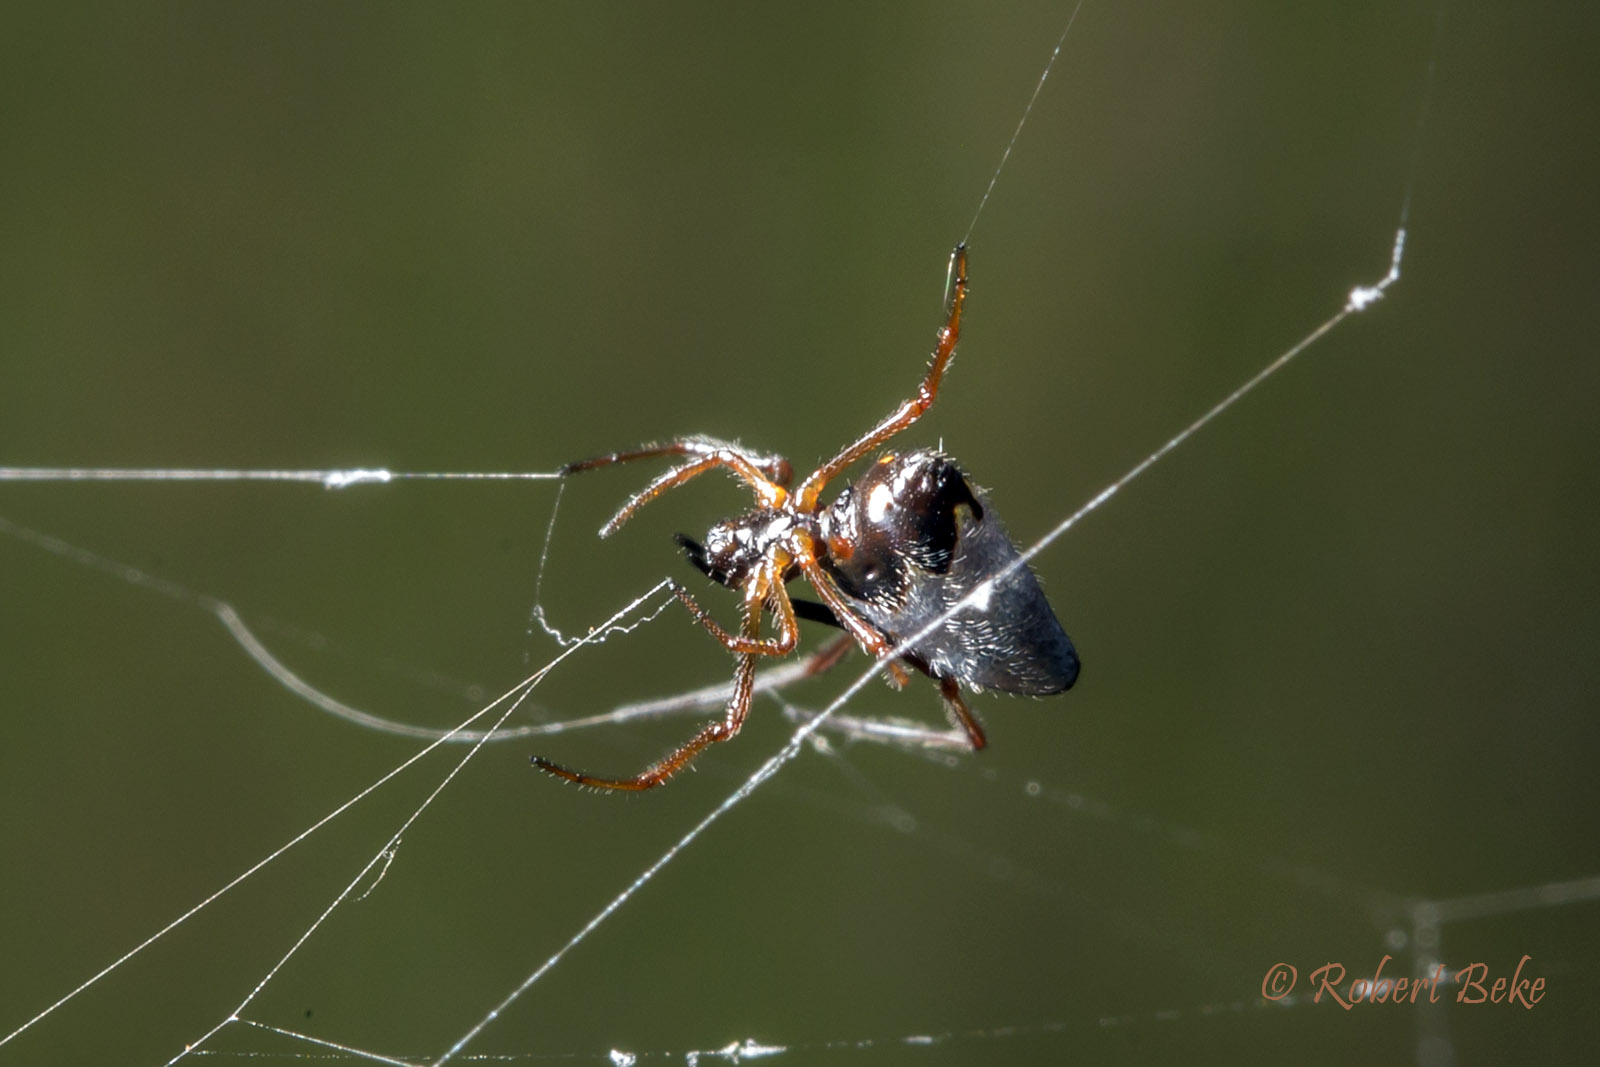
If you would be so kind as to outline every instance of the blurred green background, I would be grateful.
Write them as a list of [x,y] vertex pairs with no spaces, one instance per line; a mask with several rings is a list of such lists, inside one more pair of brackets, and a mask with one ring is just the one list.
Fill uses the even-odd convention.
[[[1443,925],[1437,946],[1416,945],[1409,904],[1600,875],[1595,781],[1597,665],[1597,25],[1593,4],[1455,5],[1434,54],[1431,4],[1089,4],[973,234],[968,332],[938,407],[906,439],[945,445],[990,492],[1020,541],[1035,539],[1325,317],[1388,265],[1429,57],[1438,61],[1400,286],[1041,555],[1036,565],[1085,662],[1079,689],[1059,700],[979,699],[993,747],[950,766],[871,745],[805,755],[700,839],[484,1033],[472,1052],[604,1061],[612,1048],[673,1057],[747,1038],[792,1047],[787,1062],[1546,1062],[1595,1054],[1599,902],[1528,908]],[[0,19],[0,464],[526,470],[685,431],[736,437],[809,466],[877,418],[914,385],[937,325],[943,274],[1068,12],[1066,4],[824,6],[196,4],[13,6]],[[0,856],[0,1034],[25,1021],[408,756],[418,745],[329,719],[263,675],[210,615],[10,538],[0,538]],[[289,665],[343,700],[404,722],[448,726],[553,654],[527,622],[553,489],[546,483],[392,485],[333,493],[299,485],[0,485],[0,515],[236,605]],[[626,799],[565,789],[526,766],[532,751],[606,772],[637,770],[694,728],[683,718],[485,749],[411,828],[377,890],[337,911],[248,1008],[248,1018],[391,1056],[437,1056],[783,743],[792,728],[763,703],[740,738],[655,795]],[[0,1051],[0,1063],[161,1063],[225,1018],[443,775],[460,751],[432,757]],[[605,544],[591,532],[647,471],[593,474],[565,492],[544,600],[566,629],[595,624],[665,573],[693,579],[670,540],[743,506],[741,492],[712,478],[659,503]],[[1386,951],[1403,974],[1427,954],[1508,973],[1524,953],[1549,990],[1537,1009],[1259,1007],[1262,977],[1276,961],[1370,973]],[[545,714],[575,715],[726,678],[730,659],[672,612],[645,631],[568,661],[535,696]],[[871,686],[851,712],[941,720],[932,688]],[[240,1024],[211,1041],[223,1058],[322,1051]],[[794,698],[819,707],[862,668],[858,658]]]

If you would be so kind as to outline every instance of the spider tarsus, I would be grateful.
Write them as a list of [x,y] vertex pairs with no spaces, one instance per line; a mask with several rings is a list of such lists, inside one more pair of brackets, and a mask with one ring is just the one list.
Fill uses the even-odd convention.
[[657,776],[654,768],[635,779],[608,779],[575,771],[536,755],[529,758],[532,765],[539,769],[580,787],[603,791],[643,791],[664,783],[671,776]]
[[569,462],[559,467],[556,472],[558,476],[563,478],[607,464],[613,460],[611,455]]
[[537,768],[564,780],[582,785],[582,776],[572,770],[541,757],[535,755],[530,757],[530,762]]

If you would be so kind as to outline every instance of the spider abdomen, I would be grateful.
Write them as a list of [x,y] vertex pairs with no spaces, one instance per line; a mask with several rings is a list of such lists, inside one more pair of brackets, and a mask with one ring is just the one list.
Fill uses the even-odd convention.
[[908,648],[904,658],[935,678],[952,678],[965,687],[1031,695],[1057,694],[1071,687],[1080,669],[1077,654],[1031,569],[1023,562],[999,516],[951,458],[931,449],[882,456],[857,483],[841,495],[822,517],[821,530],[830,553],[824,564],[841,591],[868,621],[899,644],[910,641],[971,593],[974,599]]

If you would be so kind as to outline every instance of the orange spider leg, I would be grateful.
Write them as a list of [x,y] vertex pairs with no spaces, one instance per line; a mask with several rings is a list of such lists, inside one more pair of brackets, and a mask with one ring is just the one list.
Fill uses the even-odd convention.
[[894,651],[894,644],[853,609],[837,589],[832,580],[817,560],[813,545],[808,537],[802,541],[805,549],[797,559],[803,573],[826,605],[831,610],[841,626],[872,658],[881,658]]
[[[867,653],[875,658],[881,658],[894,651],[895,645],[854,612],[834,586],[832,580],[817,561],[809,542],[805,542],[807,550],[799,559],[802,571],[846,631],[859,642]],[[986,736],[981,725],[962,697],[957,680],[945,677],[937,679],[942,697],[952,722],[964,730],[973,750],[986,748]],[[903,688],[909,681],[909,674],[899,661],[889,660],[883,666],[896,688]]]
[[[793,609],[776,568],[768,567],[749,584],[743,604],[743,620],[739,637],[727,633],[688,595],[675,588],[675,592],[696,617],[725,647],[739,655],[734,677],[734,690],[722,720],[709,723],[689,740],[637,776],[626,779],[605,778],[570,769],[536,756],[531,761],[539,768],[576,784],[621,791],[642,791],[662,784],[689,764],[709,744],[730,739],[738,733],[750,710],[757,655],[781,655],[795,647],[798,629]],[[780,634],[764,642],[759,638],[763,613],[769,601],[778,617]]]
[[761,598],[757,589],[751,589],[745,599],[757,598],[769,605],[775,617],[776,635],[766,639],[738,636],[728,633],[685,588],[675,581],[670,584],[671,591],[701,625],[731,653],[779,656],[792,652],[798,642],[798,626],[792,603],[782,583],[771,582],[770,576],[762,574],[772,584],[766,596]]
[[792,468],[788,460],[781,456],[760,454],[709,437],[694,436],[675,439],[665,443],[652,443],[566,464],[557,473],[564,476],[611,465],[670,455],[684,455],[703,456],[718,450],[737,451],[780,486],[787,486],[792,478]]
[[939,332],[928,370],[915,395],[905,401],[877,425],[807,477],[797,490],[799,512],[813,513],[823,487],[854,462],[911,425],[933,404],[943,375],[959,340],[961,316],[967,290],[967,255],[965,245],[961,243],[953,250],[951,264],[951,290],[947,302],[947,319]]
[[855,645],[854,638],[848,633],[844,633],[812,655],[806,665],[805,672],[806,676],[816,676],[824,673],[838,664]]
[[940,692],[953,723],[960,725],[965,730],[969,742],[973,750],[980,750],[986,747],[986,737],[981,725],[962,697],[956,680],[952,678],[938,678]]
[[628,500],[600,530],[600,537],[609,537],[645,503],[707,471],[720,467],[726,467],[750,486],[760,507],[778,508],[788,496],[788,490],[765,476],[758,465],[741,452],[728,448],[717,448],[688,463],[664,472]]

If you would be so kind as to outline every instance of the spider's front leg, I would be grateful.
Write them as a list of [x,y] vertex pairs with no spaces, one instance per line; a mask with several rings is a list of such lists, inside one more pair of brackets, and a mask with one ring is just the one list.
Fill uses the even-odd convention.
[[917,421],[934,402],[944,373],[953,355],[960,336],[961,318],[968,287],[966,247],[964,243],[956,246],[951,256],[946,304],[946,321],[939,331],[928,369],[914,396],[904,401],[878,424],[808,476],[796,491],[798,511],[814,512],[823,487],[853,463]]
[[671,455],[703,456],[718,451],[737,452],[779,486],[787,486],[792,478],[792,466],[783,456],[761,454],[732,443],[701,435],[675,439],[664,443],[649,443],[633,449],[619,451],[565,464],[557,472],[561,477],[616,464]]
[[712,438],[695,436],[679,439],[662,444],[650,444],[563,465],[558,472],[562,477],[611,465],[664,456],[691,456],[690,462],[668,470],[631,497],[600,530],[600,537],[609,537],[643,504],[709,470],[719,467],[725,467],[751,487],[759,506],[775,507],[787,497],[786,487],[793,476],[789,461],[780,456],[757,453],[737,445]]
[[747,483],[754,493],[757,506],[763,508],[777,508],[787,499],[788,489],[765,477],[758,466],[742,452],[728,447],[710,452],[699,458],[663,473],[630,498],[608,522],[601,527],[599,534],[602,538],[608,537],[623,525],[645,503],[707,471],[720,467],[728,468]]

